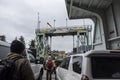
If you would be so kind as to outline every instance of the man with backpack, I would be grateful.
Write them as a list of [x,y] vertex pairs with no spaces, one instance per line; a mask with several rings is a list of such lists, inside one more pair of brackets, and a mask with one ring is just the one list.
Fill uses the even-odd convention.
[[2,67],[0,67],[1,68],[0,71],[0,80],[35,80],[34,75],[31,68],[29,61],[25,58],[25,45],[21,42],[17,40],[14,40],[11,44],[10,49],[10,53],[8,53],[7,57],[8,58],[0,62],[1,65],[2,63]]
[[47,76],[47,80],[51,80],[52,77],[50,76],[52,75],[53,63],[51,57],[52,56],[49,56],[47,61],[46,64]]

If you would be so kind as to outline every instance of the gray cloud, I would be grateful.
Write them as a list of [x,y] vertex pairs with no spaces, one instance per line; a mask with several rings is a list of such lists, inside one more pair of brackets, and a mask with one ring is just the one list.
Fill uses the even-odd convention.
[[72,38],[74,37],[70,36],[64,36],[62,37],[53,37],[52,40],[53,38],[52,43],[52,49],[55,50],[53,49],[58,50],[63,50],[68,52],[72,51],[73,45],[73,39]]
[[[45,23],[49,22],[52,26],[53,25],[53,21],[55,18],[56,22],[56,27],[62,27],[66,25],[65,19],[68,18],[66,9],[65,2],[64,0],[0,0],[0,35],[6,35],[8,43],[15,39],[16,35],[18,37],[22,35],[23,37],[24,35],[27,44],[28,44],[30,40],[35,38],[35,28],[37,28],[37,12],[41,13],[40,14],[41,28],[48,28],[47,24]],[[59,36],[58,38],[53,39],[54,43],[52,47],[53,49],[57,49],[69,51],[72,49],[72,39],[68,38],[64,38],[60,40]],[[75,25],[81,25],[83,24],[83,20],[78,20],[76,21],[74,20],[68,21],[68,26]],[[90,25],[91,23],[91,21],[89,20],[87,20],[87,25],[89,21]],[[60,41],[58,42],[55,40],[59,39]],[[62,46],[61,44],[62,42]]]
[[0,34],[5,34],[7,38],[8,41],[11,41],[17,36],[23,35],[24,37],[32,35],[31,38],[33,37],[34,39],[33,35],[36,35],[34,34],[35,24],[35,18],[36,18],[34,14],[33,9],[28,5],[25,3],[23,2],[25,1],[17,0],[1,0],[0,7],[0,11],[1,15],[0,16],[0,21],[1,29]]

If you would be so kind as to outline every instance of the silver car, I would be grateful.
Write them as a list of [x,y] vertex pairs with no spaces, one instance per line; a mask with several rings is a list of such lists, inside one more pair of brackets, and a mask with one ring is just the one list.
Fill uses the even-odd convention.
[[41,80],[43,75],[43,63],[44,62],[40,61],[40,59],[37,59],[33,56],[32,51],[28,50],[26,50],[26,54],[27,58],[30,62],[31,66],[32,69],[36,80],[39,79],[37,80]]

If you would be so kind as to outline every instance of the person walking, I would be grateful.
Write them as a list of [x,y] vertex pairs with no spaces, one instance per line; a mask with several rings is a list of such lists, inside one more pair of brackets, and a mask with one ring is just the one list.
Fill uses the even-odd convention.
[[52,76],[51,78],[52,74],[53,64],[51,57],[52,56],[49,56],[47,61],[46,64],[46,68],[47,72],[46,76],[46,80],[51,80]]
[[[29,62],[25,57],[25,51],[26,53],[25,49],[25,45],[21,42],[17,40],[14,40],[11,44],[10,49],[10,53],[8,53],[7,58],[12,60],[13,59],[20,58],[16,60],[15,63],[15,69],[16,67],[15,72],[18,74],[20,75],[15,76],[20,78],[16,80],[35,80],[34,75]],[[14,73],[13,75],[15,75]],[[10,80],[12,80],[11,78]]]
[[53,72],[55,76],[55,80],[57,80],[56,71],[56,66],[57,68],[56,63],[56,59],[57,58],[53,59],[52,63],[53,61]]

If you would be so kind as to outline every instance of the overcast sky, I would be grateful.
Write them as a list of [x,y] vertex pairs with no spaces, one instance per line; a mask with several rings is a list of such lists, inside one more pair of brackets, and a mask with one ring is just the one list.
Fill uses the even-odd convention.
[[[14,37],[18,37],[22,35],[24,37],[25,37],[26,44],[28,44],[30,40],[35,38],[35,30],[37,27],[37,15],[38,11],[40,15],[40,20],[41,22],[40,27],[42,28],[46,28],[48,27],[46,23],[49,22],[52,26],[54,22],[54,18],[56,20],[56,24],[55,22],[56,27],[61,27],[66,26],[66,18],[68,18],[67,12],[66,9],[65,1],[63,0],[0,0],[0,35],[5,35],[7,40],[7,42],[12,43],[10,42],[16,38]],[[52,49],[59,50],[64,50],[68,52],[72,51],[72,37],[55,37],[57,38],[53,38],[52,43]],[[68,20],[68,26],[79,25],[84,25],[83,20]],[[86,19],[87,23],[86,21],[85,24],[94,24],[88,19]],[[59,39],[59,41],[57,40],[55,39]]]

